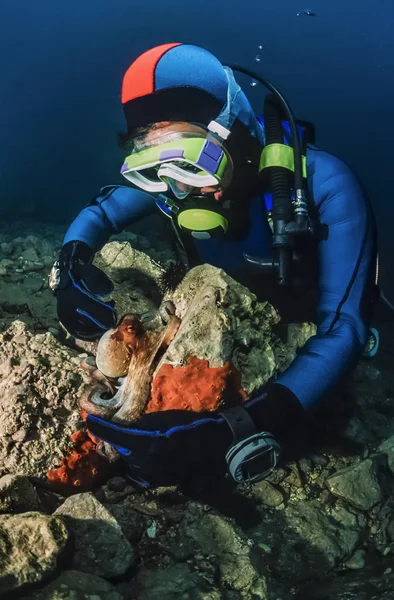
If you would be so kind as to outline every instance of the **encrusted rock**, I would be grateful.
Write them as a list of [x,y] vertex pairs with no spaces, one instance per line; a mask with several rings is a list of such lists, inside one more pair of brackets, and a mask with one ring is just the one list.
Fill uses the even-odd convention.
[[361,444],[365,445],[371,443],[376,442],[376,436],[368,429],[367,424],[362,421],[359,417],[354,415],[350,417],[345,429],[341,432],[343,438],[347,439],[357,444]]
[[[54,574],[55,564],[61,570],[67,563],[55,560],[62,552],[53,532],[59,525],[59,517],[38,516],[40,528],[29,515],[3,515],[0,524],[0,597],[14,590],[26,600],[117,600],[123,598],[182,600],[189,598],[204,600],[287,600],[295,594],[303,600],[393,600],[394,582],[390,568],[394,536],[394,524],[391,500],[381,505],[375,457],[365,460],[374,445],[387,438],[378,448],[394,475],[394,420],[388,417],[394,410],[392,360],[387,370],[379,363],[360,363],[344,388],[339,385],[337,405],[333,409],[334,417],[323,433],[339,433],[353,451],[342,453],[335,437],[335,452],[330,452],[330,441],[314,451],[325,455],[311,460],[300,457],[271,474],[268,480],[226,498],[226,514],[239,514],[237,502],[245,502],[255,529],[240,529],[232,518],[221,516],[219,508],[181,498],[173,491],[158,490],[148,497],[117,476],[95,492],[105,505],[85,494],[68,499],[60,508],[64,528],[74,529],[74,570]],[[34,333],[34,327],[59,329],[55,299],[48,289],[44,264],[49,269],[59,249],[65,229],[39,225],[35,230],[19,222],[0,234],[0,475],[8,473],[0,482],[0,507],[13,512],[39,506],[34,489],[22,475],[44,476],[49,468],[58,467],[70,443],[70,435],[81,426],[76,403],[87,376],[79,369],[80,356],[59,342],[75,343],[61,330],[46,335]],[[242,375],[242,385],[248,393],[287,366],[315,330],[312,324],[277,326],[278,315],[270,305],[260,301],[219,269],[205,264],[190,271],[174,293],[167,292],[165,298],[173,299],[183,323],[176,343],[161,361],[176,365],[191,354],[220,367],[229,359]],[[158,283],[161,267],[172,254],[144,226],[136,233],[125,232],[104,247],[95,260],[114,281],[118,315],[156,310],[163,298]],[[64,498],[40,488],[40,496],[47,511],[55,510]],[[373,572],[364,564],[371,545],[380,555]],[[336,494],[358,508],[353,514],[334,498],[333,482],[341,492]],[[339,484],[340,477],[353,481],[351,499],[345,497]],[[391,491],[392,477],[383,470],[378,476],[383,490]],[[367,497],[353,471],[365,468]],[[141,561],[135,571],[127,572],[133,561],[132,545]],[[95,343],[76,341],[88,354],[95,352]],[[111,584],[93,575],[121,577],[121,583]],[[362,466],[350,465],[356,454],[364,459]],[[372,503],[367,516],[360,513],[360,496],[364,508]],[[253,502],[280,510],[254,509]],[[18,589],[24,583],[35,582],[34,588]],[[256,527],[253,513],[262,520]],[[26,325],[14,319],[19,315]],[[374,463],[371,476],[368,465]]]
[[[248,393],[266,383],[268,379],[290,364],[294,357],[298,348],[298,341],[287,344],[279,339],[272,331],[272,327],[279,322],[279,315],[268,302],[256,302],[256,296],[243,286],[230,277],[222,270],[209,265],[201,265],[188,272],[171,297],[176,307],[176,314],[183,320],[176,337],[158,365],[157,372],[163,364],[167,363],[175,365],[184,364],[185,357],[192,356],[209,361],[209,367],[219,367],[230,361],[238,369],[242,376],[242,388]],[[308,324],[298,326],[298,339],[303,342],[314,333],[314,328]]]
[[345,469],[338,471],[326,480],[326,485],[332,494],[345,500],[355,507],[362,510],[368,510],[377,504],[382,498],[382,493],[378,482],[376,461],[372,459],[367,459]]
[[64,522],[60,517],[49,516],[36,512],[30,512],[19,515],[0,515],[0,597],[27,584],[39,583],[55,571],[58,558],[64,549],[68,538],[68,532]]
[[31,476],[45,476],[48,469],[59,465],[70,444],[70,436],[78,427],[80,418],[77,406],[78,389],[83,382],[84,373],[72,360],[77,353],[63,346],[49,333],[35,334],[30,331],[23,322],[16,320],[7,330],[0,334],[0,475],[10,473]]
[[223,587],[246,593],[254,588],[254,592],[258,598],[265,597],[257,595],[265,593],[266,587],[265,573],[257,571],[250,554],[250,546],[249,541],[233,522],[219,515],[213,514],[202,514],[196,519],[193,510],[186,512],[186,518],[183,524],[185,535],[193,540],[196,546],[196,553],[206,556],[214,557],[214,563],[218,566],[221,583]]
[[117,492],[122,492],[125,488],[127,484],[127,482],[125,478],[118,476],[111,478],[107,483],[107,484],[110,490]]
[[37,253],[33,247],[30,247],[22,252],[20,257],[24,260],[33,262],[38,261],[38,257],[39,258]]
[[392,436],[386,440],[379,445],[378,450],[383,453],[387,456],[387,463],[390,470],[394,475],[394,436]]
[[160,268],[148,255],[133,248],[128,241],[111,241],[98,252],[95,258],[95,264],[104,271],[115,282],[115,288],[111,296],[115,300],[117,311],[119,315],[131,312],[139,314],[153,310],[159,306],[162,295],[159,290],[158,281],[161,272]]
[[394,542],[394,519],[393,519],[391,520],[390,520],[386,528],[387,534],[391,542]]
[[98,576],[73,570],[64,571],[53,581],[38,591],[32,591],[27,595],[19,599],[21,600],[123,600],[124,596],[118,592],[114,586],[107,581]]
[[359,522],[357,517],[341,507],[322,506],[316,499],[311,501],[301,501],[294,504],[290,504],[282,511],[263,515],[263,521],[252,533],[252,538],[265,554],[267,546],[271,548],[276,558],[272,567],[277,577],[294,583],[303,581],[311,577],[317,572],[322,574],[329,571],[342,560],[354,551],[360,539],[363,524]]
[[212,589],[202,578],[185,564],[176,564],[161,570],[147,569],[142,569],[133,585],[134,595],[131,597],[141,600],[182,600],[186,599],[211,600],[221,600],[223,597],[220,591]]
[[38,511],[42,509],[40,500],[36,490],[29,480],[29,479],[23,476],[8,474],[0,478],[0,513],[18,513],[30,511]]
[[374,569],[358,571],[355,574],[350,572],[340,577],[335,577],[330,581],[326,581],[323,583],[309,584],[299,591],[298,597],[304,600],[392,600],[394,597],[394,574],[391,572],[386,573],[384,567],[382,566]]
[[132,547],[125,537],[119,525],[115,519],[101,503],[90,492],[71,496],[54,513],[63,516],[74,534],[75,542],[75,551],[73,557],[73,566],[78,570],[107,578],[114,577],[124,574],[134,562],[134,555]]
[[108,511],[114,518],[121,528],[124,535],[129,542],[133,544],[140,540],[146,527],[145,526],[146,519],[142,514],[134,509],[133,500],[129,497],[124,500],[124,501],[117,504],[105,504]]
[[351,558],[346,561],[345,566],[350,569],[355,570],[359,570],[364,568],[366,563],[366,555],[365,550],[361,549],[360,549],[355,552]]
[[271,484],[267,481],[262,481],[252,486],[252,491],[253,497],[256,502],[261,503],[269,507],[276,507],[282,504],[284,497],[282,491],[276,488]]

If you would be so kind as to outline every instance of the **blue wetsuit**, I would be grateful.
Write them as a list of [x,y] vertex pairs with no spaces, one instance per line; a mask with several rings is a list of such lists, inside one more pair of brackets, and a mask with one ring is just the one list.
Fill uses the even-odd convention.
[[[376,257],[376,238],[373,214],[358,181],[346,164],[334,156],[314,148],[307,147],[307,170],[309,195],[318,208],[320,221],[328,226],[328,237],[318,243],[318,297],[316,318],[317,334],[310,338],[288,369],[278,377],[277,382],[291,390],[307,411],[316,407],[360,356],[366,342],[373,295]],[[137,189],[119,186],[98,197],[96,203],[83,209],[69,228],[64,243],[74,240],[83,241],[96,252],[108,241],[112,234],[117,233],[146,215],[158,211],[151,195]],[[233,241],[218,239],[194,241],[197,254],[201,261],[224,269],[228,274],[242,283],[248,284],[247,271],[243,253],[266,257],[271,251],[271,232],[266,215],[264,195],[250,199],[250,228],[241,240]]]

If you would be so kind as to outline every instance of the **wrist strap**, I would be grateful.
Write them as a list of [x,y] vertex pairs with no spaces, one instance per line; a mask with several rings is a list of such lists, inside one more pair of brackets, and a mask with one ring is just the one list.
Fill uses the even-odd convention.
[[219,413],[225,420],[229,426],[233,434],[234,442],[239,441],[256,433],[256,427],[254,422],[247,410],[241,406],[236,406]]
[[94,257],[94,253],[92,249],[84,242],[73,240],[66,243],[61,249],[59,259],[60,267],[64,267],[72,271],[73,268],[76,261],[81,260],[85,264],[90,264]]

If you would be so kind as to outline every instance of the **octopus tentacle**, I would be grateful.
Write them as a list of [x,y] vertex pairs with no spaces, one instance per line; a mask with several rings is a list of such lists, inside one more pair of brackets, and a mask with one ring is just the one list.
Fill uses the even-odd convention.
[[153,332],[140,352],[134,355],[131,359],[124,387],[122,385],[122,402],[121,407],[116,413],[113,418],[113,422],[124,423],[129,423],[139,418],[144,410],[149,399],[152,376],[160,358],[160,351],[166,349],[178,330],[180,321],[175,315],[171,315],[169,325],[165,330],[155,334]]
[[[90,372],[92,377],[99,383],[83,393],[79,402],[80,408],[86,412],[122,424],[128,424],[140,417],[148,402],[153,374],[163,353],[176,335],[181,321],[175,314],[175,306],[170,300],[162,303],[154,319],[143,321],[135,315],[130,314],[123,317],[116,328],[107,332],[100,341],[99,351],[100,365],[109,372],[118,374],[125,373],[124,377],[108,377],[100,370],[94,367],[95,362],[91,357],[82,361],[81,366]],[[112,395],[109,399],[102,396],[109,391]],[[156,328],[161,325],[160,330]]]
[[97,384],[92,388],[87,388],[79,399],[79,408],[87,413],[107,419],[112,417],[120,407],[120,399],[118,392],[111,398],[106,399],[101,396],[108,391],[107,387],[101,384]]

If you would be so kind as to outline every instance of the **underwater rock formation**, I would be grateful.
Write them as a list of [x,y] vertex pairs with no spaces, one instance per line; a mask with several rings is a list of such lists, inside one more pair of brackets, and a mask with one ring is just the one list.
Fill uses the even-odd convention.
[[[81,410],[121,423],[128,424],[137,419],[146,408],[147,412],[172,409],[201,410],[214,410],[219,407],[239,403],[251,392],[277,374],[279,361],[282,368],[290,363],[298,349],[315,330],[307,323],[303,329],[299,326],[299,340],[294,335],[288,347],[271,329],[279,322],[279,316],[269,303],[257,303],[255,296],[219,269],[204,264],[189,271],[182,282],[161,306],[159,312],[167,317],[167,329],[151,325],[156,319],[142,321],[137,315],[125,315],[115,328],[105,333],[98,345],[96,358],[97,370],[92,369],[92,377],[102,382],[83,393],[79,402]],[[119,384],[113,381],[120,377],[124,378]],[[163,357],[157,359],[159,351]]]
[[[62,456],[75,466],[75,454],[67,457],[71,434],[91,451],[94,443],[82,438],[84,425],[78,410],[78,400],[91,375],[79,367],[86,354],[64,345],[42,327],[53,327],[49,320],[40,322],[19,305],[0,304],[0,445],[0,576],[0,596],[29,600],[46,600],[91,597],[108,600],[200,598],[204,600],[369,600],[374,597],[388,600],[394,597],[393,557],[394,553],[394,378],[391,360],[360,363],[335,392],[333,398],[308,432],[297,432],[291,455],[267,480],[249,488],[209,490],[198,489],[192,498],[171,487],[142,492],[120,474],[110,471],[108,480],[97,482],[92,493],[77,493],[68,498],[48,487],[46,471],[60,467]],[[174,293],[163,298],[173,301],[182,326],[156,366],[148,409],[160,410],[164,401],[174,402],[178,380],[190,378],[190,386],[205,401],[196,373],[209,371],[216,398],[222,393],[224,382],[233,373],[233,390],[243,389],[248,393],[285,367],[315,328],[308,324],[292,324],[283,332],[275,312],[218,269],[204,266],[190,271]],[[116,296],[120,314],[155,312],[163,299],[155,285],[161,269],[139,250],[149,239],[135,236],[131,246],[126,237],[105,247],[97,261],[107,259],[111,274],[118,276]],[[14,247],[11,236],[0,238],[0,256],[16,263],[29,235],[40,240],[41,230],[30,231],[26,228]],[[133,259],[131,274],[137,274],[139,261],[144,275],[130,280],[125,254]],[[2,282],[10,285],[13,269],[6,264]],[[48,306],[54,311],[54,298],[48,295]],[[35,298],[39,301],[45,294],[45,287]],[[22,277],[40,272],[25,270]]]
[[22,321],[15,320],[12,325],[0,334],[0,476],[10,473],[31,476],[44,476],[49,469],[59,463],[68,448],[70,437],[79,427],[80,419],[77,407],[78,390],[83,384],[84,373],[79,367],[80,359],[78,353],[62,346],[50,332],[34,334]]

